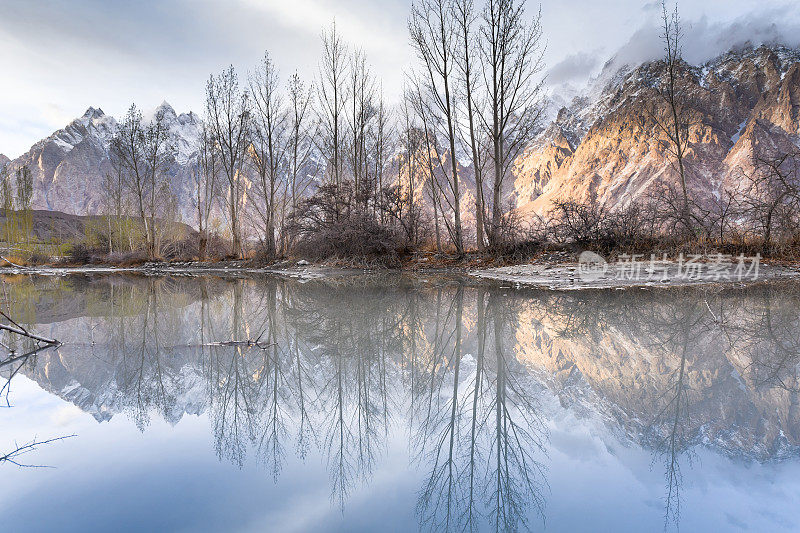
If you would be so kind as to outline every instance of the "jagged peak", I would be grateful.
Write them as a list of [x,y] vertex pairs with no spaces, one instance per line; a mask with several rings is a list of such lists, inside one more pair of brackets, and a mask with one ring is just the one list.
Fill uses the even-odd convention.
[[173,107],[165,100],[155,108],[154,112],[154,116],[158,116],[160,114],[171,117],[177,117],[177,114]]
[[81,118],[84,119],[89,119],[89,120],[103,117],[105,114],[101,108],[95,108],[90,106],[86,111]]
[[754,46],[752,42],[747,41],[705,62],[702,66],[709,66],[723,63],[729,61],[740,61],[746,59],[753,59],[773,55],[782,60],[800,60],[800,49],[791,47],[777,43]]

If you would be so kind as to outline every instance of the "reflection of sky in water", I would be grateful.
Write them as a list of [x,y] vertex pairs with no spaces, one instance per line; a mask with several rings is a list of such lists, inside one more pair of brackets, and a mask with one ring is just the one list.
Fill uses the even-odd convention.
[[[385,436],[380,438],[367,480],[356,474],[342,509],[332,491],[330,456],[312,445],[305,460],[297,458],[294,427],[289,423],[281,469],[276,482],[270,465],[258,464],[249,449],[241,469],[215,453],[215,422],[209,409],[199,415],[183,415],[173,427],[153,410],[144,431],[138,430],[131,416],[117,413],[109,421],[98,423],[93,417],[51,393],[25,375],[15,378],[10,399],[15,407],[0,410],[0,450],[7,450],[15,441],[74,433],[78,437],[43,447],[27,460],[58,467],[51,469],[21,469],[0,465],[0,512],[3,531],[336,531],[417,530],[421,490],[431,477],[431,454],[420,454],[416,446],[419,411],[410,412],[403,385]],[[544,523],[532,505],[525,508],[532,529],[552,531],[659,531],[664,529],[665,462],[648,447],[638,444],[597,412],[585,412],[579,405],[564,405],[563,388],[538,386],[549,377],[538,374],[533,387],[525,389],[535,396],[545,435],[544,454],[531,449],[544,468]],[[693,454],[681,454],[680,526],[684,531],[715,530],[792,531],[800,527],[800,465],[796,459],[757,461],[695,445]],[[464,311],[464,353],[470,354],[461,370],[470,376],[474,366],[476,316]],[[193,322],[190,301],[178,317],[161,317],[172,322]],[[62,354],[67,368],[72,358],[93,357],[114,360],[67,349]],[[71,319],[69,326],[79,339],[85,323]],[[446,384],[432,393],[446,399],[450,389]],[[446,416],[447,400],[434,409]],[[435,440],[444,434],[437,425],[431,432]],[[515,354],[521,347],[510,343],[506,349]],[[445,335],[447,348],[452,350],[452,336]],[[442,330],[456,320],[444,318]],[[422,313],[428,321],[433,313],[428,308]],[[179,326],[172,333],[179,336],[186,332]],[[467,298],[464,309],[474,307],[474,302]],[[485,518],[481,523],[484,529],[493,529]],[[279,321],[292,321],[286,313]],[[453,310],[445,305],[442,316]],[[97,320],[92,320],[98,339]],[[388,371],[389,382],[397,375]],[[453,301],[450,292],[443,301]]]
[[[89,415],[74,416],[74,411],[24,378],[16,382],[14,409],[0,411],[4,445],[11,430],[19,434],[78,433],[78,438],[38,450],[36,458],[41,464],[60,465],[55,469],[25,470],[3,467],[0,497],[4,531],[321,531],[404,531],[416,529],[415,503],[421,476],[417,468],[409,468],[407,446],[401,430],[394,436],[390,452],[374,474],[371,482],[354,491],[343,514],[331,499],[324,459],[312,453],[304,464],[289,454],[277,485],[262,469],[249,464],[241,470],[215,456],[207,418],[187,415],[174,427],[155,419],[143,434],[124,416],[99,424]],[[586,426],[567,416],[552,428],[548,468],[550,493],[547,499],[546,531],[661,531],[663,507],[663,478],[656,465],[650,470],[651,454],[600,439]],[[686,474],[681,525],[682,530],[795,530],[798,526],[797,502],[800,495],[800,467],[795,463],[779,467],[735,464],[712,453],[704,453]]]
[[[75,417],[54,429],[52,422],[63,408],[63,402],[44,393],[24,377],[15,384],[15,409],[0,411],[5,446],[6,427],[20,434],[78,433],[72,440],[40,448],[35,457],[39,464],[60,465],[54,469],[24,470],[4,467],[0,495],[4,531],[249,531],[376,530],[389,523],[399,531],[416,528],[413,499],[416,477],[408,470],[407,452],[401,438],[392,448],[391,458],[375,474],[371,484],[353,492],[344,516],[330,498],[330,490],[322,458],[310,455],[304,464],[288,453],[279,482],[274,484],[270,475],[250,462],[241,470],[226,462],[217,460],[206,416],[186,416],[174,427],[155,419],[143,434],[124,416],[99,424],[89,415]],[[36,402],[30,406],[21,406],[21,400]]]

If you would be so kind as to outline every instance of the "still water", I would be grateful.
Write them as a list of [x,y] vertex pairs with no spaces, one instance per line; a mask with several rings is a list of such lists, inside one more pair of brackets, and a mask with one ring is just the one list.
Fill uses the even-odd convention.
[[31,346],[18,342],[15,357],[1,356],[0,455],[31,440],[76,435],[38,447],[19,461],[48,468],[24,468],[0,462],[0,531],[414,531],[418,530],[539,531],[797,531],[800,527],[800,379],[800,288],[788,285],[720,289],[599,291],[563,293],[488,286],[457,279],[368,276],[305,282],[265,277],[242,279],[175,277],[72,276],[6,278],[5,291],[16,319],[64,345],[21,357]]

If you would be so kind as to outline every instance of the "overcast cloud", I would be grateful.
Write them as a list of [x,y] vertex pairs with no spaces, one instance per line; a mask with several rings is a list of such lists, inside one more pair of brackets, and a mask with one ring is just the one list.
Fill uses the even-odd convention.
[[[285,77],[297,70],[306,80],[316,76],[320,32],[335,19],[346,40],[365,49],[389,99],[396,100],[401,93],[403,73],[413,59],[405,27],[411,0],[141,0],[134,2],[115,0],[1,0],[0,13],[0,153],[14,157],[93,106],[119,117],[134,100],[141,108],[153,108],[165,99],[179,111],[202,111],[204,85],[209,75],[232,63],[243,72],[255,65],[266,49],[272,54]],[[660,54],[657,28],[659,3],[630,0],[542,0],[542,17],[547,46],[548,83],[581,85],[612,56],[632,64]],[[688,61],[699,62],[746,41],[800,44],[800,7],[784,0],[708,0],[680,5],[688,33],[683,50]],[[530,16],[539,4],[529,0]]]

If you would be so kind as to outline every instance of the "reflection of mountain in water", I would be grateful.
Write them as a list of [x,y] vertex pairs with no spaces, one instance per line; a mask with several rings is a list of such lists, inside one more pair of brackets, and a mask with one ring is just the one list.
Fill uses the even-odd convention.
[[797,366],[800,361],[800,341],[795,334],[800,323],[800,294],[781,286],[719,292],[686,291],[592,292],[577,294],[537,294],[523,305],[516,334],[518,358],[540,374],[558,392],[564,404],[580,409],[601,410],[633,439],[648,447],[656,444],[671,428],[665,417],[679,395],[687,410],[680,426],[685,444],[705,444],[732,454],[766,460],[796,453],[800,441]]
[[[479,515],[501,530],[523,525],[528,510],[544,507],[546,421],[552,416],[539,400],[554,395],[580,418],[601,418],[609,429],[664,458],[668,486],[667,503],[677,499],[680,457],[700,443],[733,456],[765,461],[797,454],[799,443],[797,372],[800,354],[797,336],[800,295],[794,289],[765,287],[705,293],[701,291],[509,292],[439,280],[373,279],[307,283],[273,279],[233,280],[187,278],[137,279],[107,277],[95,279],[25,280],[12,285],[19,307],[16,314],[65,345],[32,359],[22,371],[42,386],[102,420],[127,412],[142,430],[155,413],[174,424],[185,414],[209,413],[218,455],[241,465],[247,453],[254,453],[278,476],[286,452],[304,456],[312,446],[325,453],[334,496],[343,504],[354,482],[367,479],[384,450],[389,427],[408,427],[413,454],[428,473],[418,499],[420,519],[432,529],[459,529]],[[259,346],[226,346],[213,343],[259,339]]]

